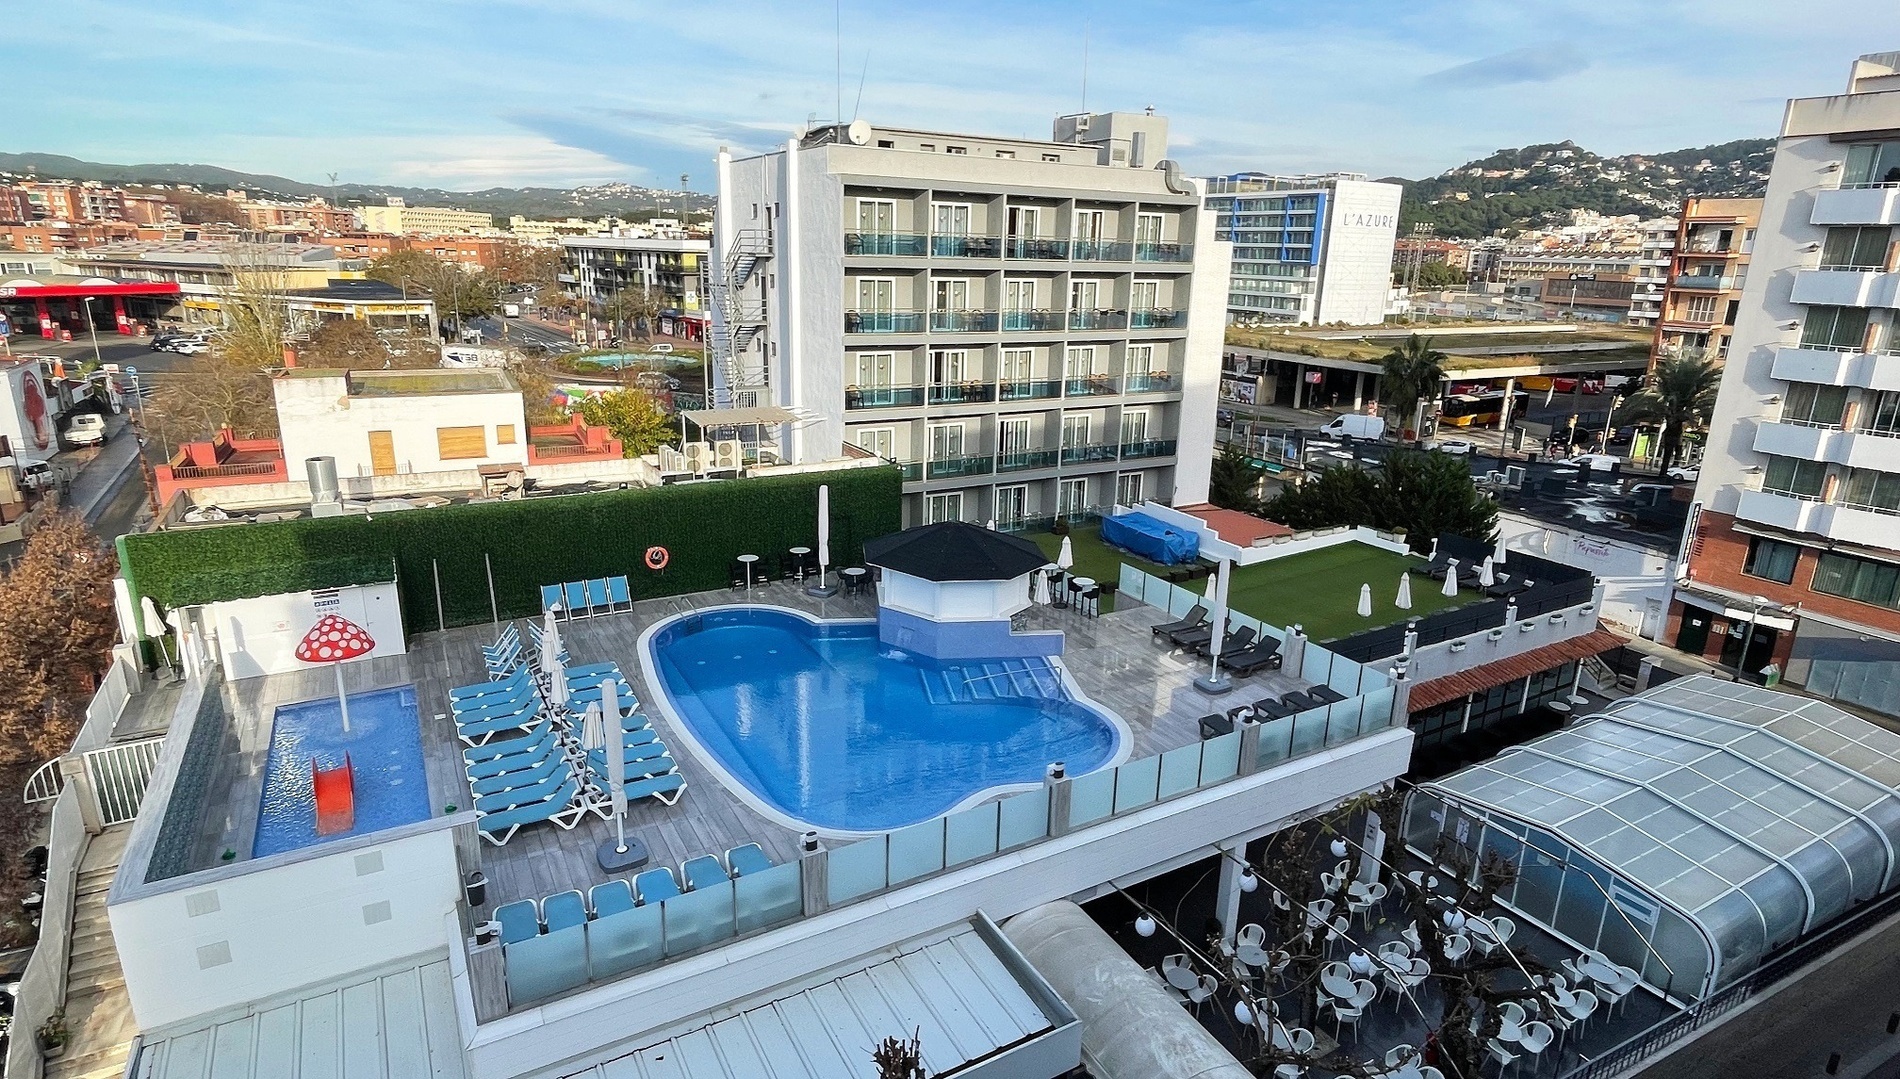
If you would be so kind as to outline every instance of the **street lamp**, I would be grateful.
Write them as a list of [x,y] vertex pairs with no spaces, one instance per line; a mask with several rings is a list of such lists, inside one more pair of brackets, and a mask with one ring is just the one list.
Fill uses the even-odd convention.
[[96,327],[91,310],[92,296],[82,297],[82,302],[85,310],[92,347],[95,357],[95,365],[103,367],[103,362],[101,358],[96,335]]

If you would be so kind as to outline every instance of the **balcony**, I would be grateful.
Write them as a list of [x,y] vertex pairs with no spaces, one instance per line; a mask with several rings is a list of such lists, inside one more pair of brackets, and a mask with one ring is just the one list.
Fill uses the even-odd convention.
[[1104,330],[1121,330],[1127,328],[1128,313],[1124,311],[1108,310],[1075,310],[1069,312],[1069,329],[1077,331]]
[[1119,456],[1124,460],[1152,458],[1173,456],[1176,452],[1177,441],[1173,439],[1149,439],[1122,443]]
[[1072,258],[1078,261],[1111,261],[1122,262],[1131,261],[1133,256],[1133,243],[1125,241],[1099,240],[1085,240],[1072,241]]
[[994,401],[996,397],[996,388],[986,383],[973,381],[955,384],[930,386],[928,393],[929,403],[933,405],[980,403]]
[[1070,397],[1111,396],[1118,392],[1115,379],[1107,375],[1088,375],[1082,377],[1068,378],[1064,384],[1065,396]]
[[1836,427],[1821,427],[1796,422],[1776,421],[1759,424],[1753,447],[1758,452],[1900,474],[1900,438],[1892,434],[1869,431],[1851,431]]
[[845,406],[847,410],[904,407],[915,407],[923,404],[924,390],[913,387],[884,387],[862,388],[850,387],[845,390]]
[[1000,453],[997,459],[996,472],[1011,472],[1055,467],[1059,454],[1053,450],[1029,450]]
[[1110,462],[1118,460],[1119,444],[1111,442],[1064,446],[1060,452],[1060,459],[1063,464],[1075,464],[1101,462]]
[[929,248],[930,237],[924,234],[912,233],[885,233],[847,232],[845,236],[844,253],[850,255],[904,257],[923,257]]
[[1148,308],[1129,311],[1129,325],[1131,329],[1152,329],[1175,328],[1186,326],[1186,311],[1168,308]]
[[1005,257],[1018,260],[1054,260],[1067,261],[1069,257],[1069,241],[1051,238],[1032,238],[1010,237],[1004,241]]
[[1774,527],[1877,548],[1894,549],[1897,520],[1892,514],[1827,503],[1804,496],[1761,490],[1743,490],[1735,515],[1740,519]]
[[986,475],[993,470],[993,460],[990,456],[953,458],[929,461],[928,466],[928,478],[933,480],[962,477]]
[[919,462],[907,462],[899,464],[903,482],[917,482],[923,479],[923,464]]
[[929,323],[931,332],[966,333],[996,332],[999,321],[999,313],[992,311],[952,310],[930,312]]
[[1005,380],[999,384],[998,399],[1002,401],[1053,399],[1061,396],[1063,384],[1060,380]]
[[1673,288],[1718,291],[1731,290],[1736,288],[1736,278],[1732,276],[1705,274],[1685,274],[1674,277],[1671,283]]
[[1835,349],[1812,346],[1778,348],[1770,375],[1777,380],[1805,382],[1879,390],[1900,390],[1900,352],[1870,354],[1858,349]]
[[1125,394],[1162,392],[1172,392],[1178,388],[1173,375],[1167,372],[1149,372],[1124,375],[1122,390]]
[[849,334],[872,333],[920,333],[924,330],[926,317],[923,312],[870,312],[846,311],[845,316],[845,332]]
[[1135,261],[1152,262],[1181,263],[1191,262],[1193,257],[1193,245],[1188,244],[1149,242],[1137,242],[1134,246]]
[[965,258],[999,258],[1002,253],[1002,241],[998,237],[959,235],[931,235],[930,240],[930,253],[936,257]]
[[1733,242],[1725,246],[1720,244],[1719,240],[1714,237],[1700,238],[1692,237],[1686,242],[1675,249],[1677,254],[1738,256],[1741,252]]
[[1792,302],[1802,304],[1829,305],[1869,308],[1900,308],[1900,273],[1875,270],[1821,269],[1797,271],[1791,295]]
[[1817,191],[1809,223],[1819,226],[1840,225],[1900,225],[1900,188],[1859,188]]
[[1066,312],[1046,310],[1007,310],[1000,313],[1000,326],[1006,332],[1028,332],[1061,331],[1066,329]]

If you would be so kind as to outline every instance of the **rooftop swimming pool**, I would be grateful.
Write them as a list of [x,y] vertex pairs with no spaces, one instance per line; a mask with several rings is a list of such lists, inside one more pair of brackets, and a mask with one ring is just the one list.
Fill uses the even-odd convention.
[[1050,761],[1063,761],[1072,776],[1111,764],[1125,741],[1120,720],[1074,694],[1056,666],[1041,658],[941,663],[879,643],[874,621],[818,621],[782,608],[734,607],[680,616],[649,629],[644,645],[649,684],[665,699],[660,703],[736,792],[759,808],[793,825],[833,832],[878,832],[926,820],[1012,786],[1039,784]]
[[[431,817],[414,686],[349,695],[350,732],[343,732],[338,702],[334,697],[281,706],[276,710],[267,758],[252,857],[262,857],[417,822]],[[345,832],[317,835],[312,760],[328,769],[341,763],[347,753],[354,777],[354,825]]]

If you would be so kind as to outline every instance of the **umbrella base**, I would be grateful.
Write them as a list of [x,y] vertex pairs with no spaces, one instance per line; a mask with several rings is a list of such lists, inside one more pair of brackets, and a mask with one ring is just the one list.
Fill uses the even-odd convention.
[[1194,684],[1195,688],[1204,694],[1211,696],[1218,696],[1232,691],[1235,687],[1233,678],[1224,677],[1216,680],[1204,675],[1195,679]]
[[612,873],[644,867],[649,862],[649,853],[645,844],[637,838],[627,837],[627,849],[624,853],[617,849],[617,840],[610,838],[602,843],[597,850],[597,862],[605,872]]
[[829,598],[837,596],[841,590],[839,585],[835,581],[822,585],[813,584],[805,589],[805,593],[810,596],[820,598]]

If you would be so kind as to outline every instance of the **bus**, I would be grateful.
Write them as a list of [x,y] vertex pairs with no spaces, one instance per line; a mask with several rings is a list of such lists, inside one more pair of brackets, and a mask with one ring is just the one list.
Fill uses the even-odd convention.
[[[1461,394],[1448,397],[1441,402],[1437,420],[1440,426],[1467,427],[1477,425],[1494,425],[1500,420],[1505,398],[1502,389],[1476,394]],[[1519,390],[1512,394],[1511,412],[1513,416],[1522,417],[1529,402],[1529,393]]]

